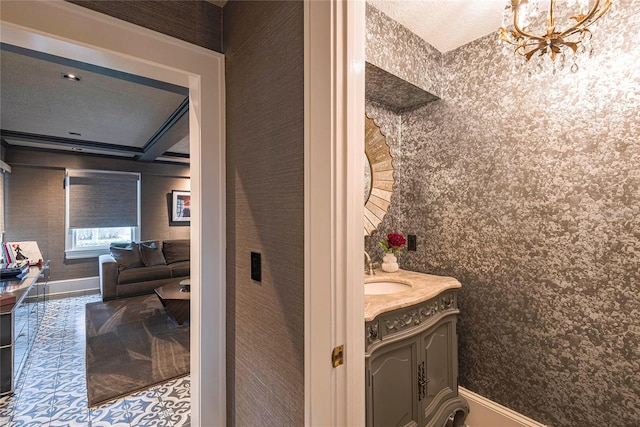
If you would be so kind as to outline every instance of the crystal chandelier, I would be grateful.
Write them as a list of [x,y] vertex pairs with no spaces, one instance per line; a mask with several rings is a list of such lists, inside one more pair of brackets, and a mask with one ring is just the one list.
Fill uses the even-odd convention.
[[[591,38],[592,34],[589,27],[608,11],[611,6],[611,0],[563,0],[565,10],[558,12],[556,5],[556,0],[509,0],[503,12],[503,25],[500,30],[500,37],[503,42],[515,46],[514,55],[526,66],[533,57],[539,69],[545,56],[550,58],[555,72],[557,58],[559,68],[563,68],[567,54],[572,55],[573,64],[571,68],[572,73],[578,70],[577,57],[578,53],[586,53],[590,56],[592,52]],[[565,29],[558,25],[557,18],[565,22]],[[548,3],[546,10],[540,8],[542,2],[544,6]]]

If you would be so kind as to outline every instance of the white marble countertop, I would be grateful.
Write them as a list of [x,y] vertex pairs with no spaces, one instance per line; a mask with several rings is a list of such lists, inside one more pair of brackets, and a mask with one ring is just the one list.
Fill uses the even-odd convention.
[[388,273],[381,270],[377,269],[374,275],[364,275],[364,283],[379,281],[392,281],[399,282],[411,285],[411,289],[393,294],[379,295],[364,295],[364,305],[365,321],[371,321],[377,316],[385,312],[414,305],[432,298],[449,289],[461,288],[460,282],[454,278],[450,277],[433,275],[410,271],[402,270],[392,273]]

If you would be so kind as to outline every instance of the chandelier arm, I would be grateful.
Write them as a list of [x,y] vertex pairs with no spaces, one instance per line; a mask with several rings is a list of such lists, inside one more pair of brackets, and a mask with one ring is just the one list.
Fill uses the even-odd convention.
[[585,27],[581,29],[577,28],[571,31],[568,30],[560,35],[560,36],[565,44],[569,42],[564,39],[578,33],[587,33],[592,34],[588,27]]
[[550,0],[547,21],[547,35],[551,35],[555,30],[554,8],[556,4],[556,0]]
[[[600,2],[600,0],[596,0],[593,7],[587,15],[581,20],[571,27],[559,34],[559,37],[563,38],[571,34],[576,30],[581,26],[587,21],[591,19],[596,13]],[[608,11],[611,6],[611,0],[606,0],[602,10],[592,21],[584,25],[585,28],[593,24]]]
[[521,29],[517,23],[518,19],[517,20],[519,9],[519,5],[518,3],[518,7],[514,8],[514,19],[513,17],[515,31],[527,38],[534,39],[539,41],[543,41],[546,39],[543,37],[537,36],[529,33]]

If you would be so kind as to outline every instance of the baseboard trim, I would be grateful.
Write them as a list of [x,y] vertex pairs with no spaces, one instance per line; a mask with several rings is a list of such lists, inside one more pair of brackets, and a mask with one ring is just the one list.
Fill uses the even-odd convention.
[[48,297],[53,298],[61,298],[78,295],[83,295],[99,293],[99,276],[91,277],[55,281],[48,281]]
[[466,423],[468,427],[548,427],[540,423],[501,405],[466,389],[459,387],[459,394],[466,399],[469,405],[470,411]]

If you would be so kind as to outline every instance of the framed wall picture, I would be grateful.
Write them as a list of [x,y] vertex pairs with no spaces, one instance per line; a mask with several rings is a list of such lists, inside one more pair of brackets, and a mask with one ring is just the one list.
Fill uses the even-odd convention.
[[181,223],[190,222],[191,213],[190,198],[190,191],[172,190],[171,217],[171,221]]

